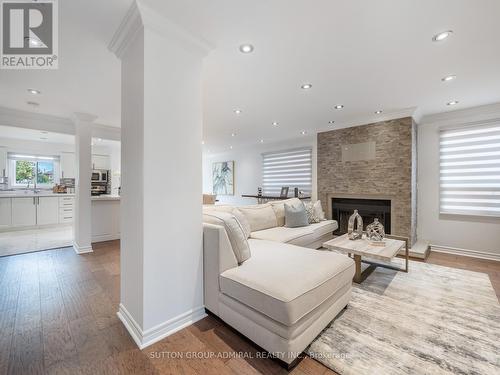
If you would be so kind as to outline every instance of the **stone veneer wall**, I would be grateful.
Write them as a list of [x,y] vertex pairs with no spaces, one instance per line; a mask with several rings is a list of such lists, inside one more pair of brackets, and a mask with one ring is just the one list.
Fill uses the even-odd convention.
[[[416,239],[416,125],[411,117],[399,119],[319,133],[317,147],[318,198],[322,202],[324,211],[331,217],[331,196],[341,196],[346,197],[391,199],[392,211],[391,219],[392,234],[409,237],[412,245]],[[369,160],[342,162],[341,145],[369,142],[373,140],[376,144],[376,155],[374,160]]]

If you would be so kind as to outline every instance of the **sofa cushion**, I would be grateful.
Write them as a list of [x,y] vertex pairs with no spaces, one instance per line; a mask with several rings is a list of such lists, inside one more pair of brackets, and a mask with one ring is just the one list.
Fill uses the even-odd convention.
[[304,227],[309,225],[308,219],[306,211],[304,204],[301,201],[300,204],[290,204],[286,203],[284,204],[285,216],[285,226],[288,228]]
[[326,234],[331,233],[338,228],[337,222],[332,220],[326,220],[319,223],[311,224],[305,227],[292,228],[282,227],[277,227],[254,232],[251,233],[250,238],[255,239],[267,240],[272,241],[292,244],[300,246],[307,246],[316,241]]
[[228,205],[208,205],[203,207],[203,212],[214,211],[225,212],[233,214],[237,218],[241,225],[244,231],[246,238],[249,238],[251,231],[250,225],[247,219],[237,207]]
[[292,204],[297,204],[301,202],[300,199],[296,198],[290,198],[290,199],[274,201],[270,203],[275,213],[277,221],[277,226],[284,226],[285,224],[285,216],[284,205],[285,203]]
[[248,241],[241,224],[235,216],[230,213],[212,210],[214,211],[205,211],[203,215],[203,222],[223,226],[226,231],[234,253],[239,264],[240,264],[248,260],[251,256],[251,252],[249,246]]
[[347,256],[327,251],[319,251],[271,241],[248,239],[252,253],[252,257],[240,266],[227,270],[221,274],[220,279],[221,292],[285,325],[290,326],[320,305],[341,288],[351,283],[354,273],[354,261]]
[[271,228],[277,226],[277,222],[275,213],[270,204],[263,204],[259,205],[255,205],[243,206],[238,207],[238,208],[246,218],[250,226],[252,232],[265,229]]

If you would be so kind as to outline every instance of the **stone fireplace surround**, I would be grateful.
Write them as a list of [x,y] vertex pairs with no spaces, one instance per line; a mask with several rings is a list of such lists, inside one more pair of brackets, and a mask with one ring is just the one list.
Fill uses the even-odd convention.
[[[318,133],[317,158],[318,196],[328,217],[332,218],[331,205],[331,198],[382,199],[391,201],[391,234],[408,237],[412,245],[416,240],[416,125],[411,117],[398,119]],[[375,156],[374,160],[342,161],[341,146],[375,141]]]

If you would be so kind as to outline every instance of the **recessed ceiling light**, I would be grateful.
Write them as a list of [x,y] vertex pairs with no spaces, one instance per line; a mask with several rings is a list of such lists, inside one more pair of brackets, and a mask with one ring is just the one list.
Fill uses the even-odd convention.
[[97,141],[102,142],[102,138],[98,138]]
[[260,143],[264,143],[264,139],[260,139]]
[[231,136],[234,137],[236,136],[236,133],[231,133]]
[[436,42],[442,41],[448,38],[453,32],[452,30],[448,30],[448,31],[441,32],[433,36],[432,40],[435,42]]
[[29,88],[31,89],[28,89],[28,92],[34,95],[37,95],[41,93],[39,90],[33,89]]
[[374,114],[380,114],[384,111],[380,110],[378,110],[374,112],[376,113]]
[[341,105],[336,105],[334,108],[338,110],[340,110],[344,108],[344,105],[343,105],[339,104]]
[[243,112],[239,109],[235,109],[234,112],[234,113],[238,115],[242,113]]
[[275,121],[271,124],[274,126],[278,126],[279,124],[279,123]]
[[233,149],[233,146],[232,145],[228,148]]
[[454,100],[455,101],[451,101],[446,104],[449,106],[453,106],[459,103],[458,101]]
[[205,141],[203,139],[201,142],[202,145],[205,145]]
[[31,101],[28,101],[27,104],[34,107],[38,107],[39,105],[39,103]]
[[308,133],[304,130],[302,131],[301,132],[302,135],[306,135]]
[[249,44],[242,44],[244,45],[240,45],[239,49],[241,53],[247,54],[253,52],[254,48],[253,45]]
[[457,78],[456,75],[449,75],[444,77],[441,79],[444,83],[445,82],[451,81]]
[[332,125],[336,122],[334,120],[330,120],[328,123],[331,125]]
[[308,83],[304,83],[306,84],[302,84],[301,87],[303,89],[307,89],[305,90],[312,88],[312,84]]

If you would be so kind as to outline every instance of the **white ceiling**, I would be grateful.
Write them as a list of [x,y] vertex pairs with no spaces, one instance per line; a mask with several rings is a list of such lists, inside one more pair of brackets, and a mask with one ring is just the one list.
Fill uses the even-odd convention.
[[[460,109],[500,101],[500,49],[498,45],[500,33],[500,0],[471,0],[348,0],[252,0],[143,0],[148,4],[158,7],[168,17],[213,44],[215,48],[206,59],[204,66],[204,128],[205,150],[219,152],[244,143],[257,143],[261,138],[268,142],[299,137],[303,129],[310,134],[327,129],[396,116],[416,106],[423,115],[451,110],[445,103],[452,100],[461,102],[452,109]],[[120,125],[120,83],[119,62],[107,49],[107,45],[130,4],[130,0],[89,0],[85,2],[60,2],[60,69],[56,71],[0,71],[0,105],[26,109],[26,101],[32,99],[25,90],[30,86],[42,90],[44,94],[36,98],[42,104],[36,111],[63,116],[75,111],[91,112],[99,116],[98,122],[110,125]],[[432,43],[433,34],[449,29],[454,31],[452,37],[442,43]],[[254,53],[245,55],[237,51],[241,43],[251,43],[256,47]],[[454,82],[442,83],[440,78],[454,73],[458,77]],[[313,85],[312,90],[301,90],[300,85],[307,82]],[[343,111],[333,110],[335,104],[346,105]],[[238,116],[232,112],[239,107],[243,112]],[[381,116],[373,113],[378,109],[385,110]],[[278,128],[271,125],[272,121],[279,121]],[[327,123],[335,119],[333,127]]]

